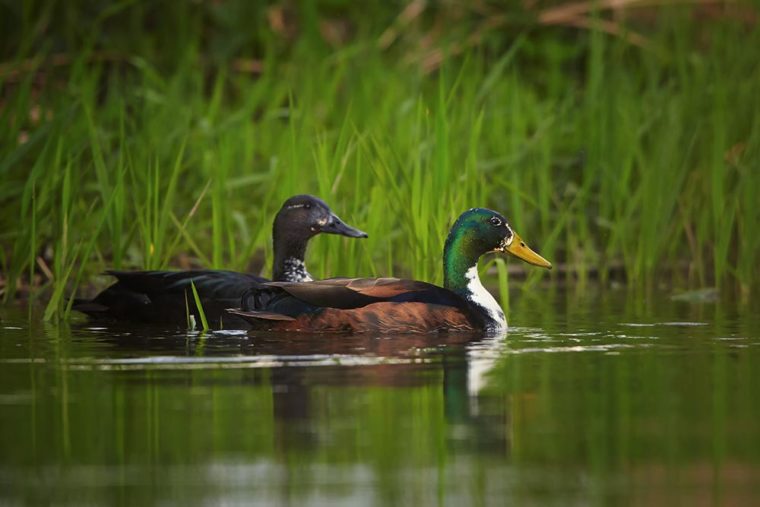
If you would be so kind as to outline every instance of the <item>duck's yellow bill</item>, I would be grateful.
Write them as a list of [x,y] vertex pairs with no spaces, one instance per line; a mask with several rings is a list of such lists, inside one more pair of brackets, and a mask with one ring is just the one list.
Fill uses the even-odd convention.
[[528,247],[522,239],[515,233],[513,233],[512,240],[509,244],[503,247],[503,251],[511,254],[530,264],[549,269],[553,268],[552,267],[551,263]]

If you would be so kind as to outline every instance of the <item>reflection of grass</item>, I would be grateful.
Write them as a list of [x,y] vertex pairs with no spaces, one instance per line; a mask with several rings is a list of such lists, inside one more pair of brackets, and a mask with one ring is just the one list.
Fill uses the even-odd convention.
[[[290,43],[266,26],[255,33],[264,72],[247,75],[236,58],[249,55],[240,47],[229,60],[199,49],[203,25],[187,7],[174,6],[165,20],[197,19],[172,32],[171,44],[154,34],[122,39],[119,30],[95,48],[73,44],[68,59],[32,72],[28,59],[4,89],[0,114],[0,269],[6,281],[6,297],[30,276],[50,290],[49,318],[65,309],[64,296],[102,268],[158,268],[174,264],[182,254],[206,266],[245,270],[257,252],[271,257],[270,230],[273,215],[284,198],[301,191],[325,198],[343,218],[369,232],[370,239],[319,238],[313,245],[308,267],[315,276],[402,274],[440,282],[440,254],[447,228],[461,211],[476,205],[503,210],[526,241],[559,266],[568,265],[583,278],[592,270],[623,264],[632,282],[645,287],[663,267],[689,274],[684,284],[734,280],[746,287],[758,282],[760,208],[756,205],[760,174],[753,165],[760,154],[760,69],[756,66],[760,33],[729,19],[691,25],[686,9],[664,9],[661,24],[644,31],[651,50],[629,45],[630,40],[592,31],[534,30],[513,39],[491,32],[457,47],[435,72],[411,56],[421,35],[400,21],[379,47],[374,41],[387,27],[382,16],[355,15],[356,37],[328,53],[318,29],[310,31],[305,17],[300,38]],[[130,19],[130,6],[104,13],[99,23]],[[38,47],[37,35],[28,35],[27,47]]]

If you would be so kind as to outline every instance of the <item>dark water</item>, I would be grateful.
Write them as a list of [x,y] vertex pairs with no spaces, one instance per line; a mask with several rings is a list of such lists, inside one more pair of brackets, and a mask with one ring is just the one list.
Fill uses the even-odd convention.
[[756,304],[720,298],[717,302],[672,301],[666,294],[641,296],[622,292],[537,292],[513,295],[507,338],[337,337],[282,337],[223,334],[200,335],[134,328],[102,328],[84,320],[60,327],[42,323],[37,312],[29,322],[26,307],[0,308],[0,504],[5,505],[636,505],[760,505],[760,319]]

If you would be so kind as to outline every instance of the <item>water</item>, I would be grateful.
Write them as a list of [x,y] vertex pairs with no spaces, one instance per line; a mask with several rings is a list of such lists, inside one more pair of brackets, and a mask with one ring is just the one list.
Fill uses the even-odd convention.
[[513,296],[507,338],[449,337],[282,337],[228,333],[200,335],[127,327],[100,327],[82,319],[67,328],[44,324],[35,311],[30,324],[25,306],[0,309],[0,504],[8,505],[608,505],[760,505],[760,317],[755,304],[732,301],[722,294],[717,300],[673,300],[666,294],[638,296],[623,292],[538,290]]

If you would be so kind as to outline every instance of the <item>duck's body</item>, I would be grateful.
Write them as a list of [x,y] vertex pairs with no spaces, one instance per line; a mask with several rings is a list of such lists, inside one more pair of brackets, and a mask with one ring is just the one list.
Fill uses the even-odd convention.
[[272,331],[374,333],[478,331],[497,333],[506,331],[507,323],[502,309],[493,297],[482,285],[478,277],[477,264],[480,255],[490,251],[509,252],[529,262],[545,267],[552,265],[528,248],[498,213],[483,209],[472,209],[462,214],[452,228],[443,251],[445,288],[419,281],[392,278],[334,279],[299,284],[278,282],[256,284],[243,296],[241,309],[230,310],[231,314],[247,320],[255,329]]
[[[199,318],[192,291],[191,283],[198,293],[204,313],[211,326],[237,327],[245,322],[226,313],[225,309],[238,304],[243,293],[253,284],[270,281],[265,278],[254,274],[220,270],[194,270],[190,271],[106,271],[118,281],[91,300],[75,300],[73,308],[92,317],[143,322],[149,322],[182,326],[186,324],[188,310],[194,314],[197,322]],[[355,237],[367,237],[365,233],[347,225],[338,218],[324,202],[313,196],[304,195],[292,197],[285,202],[275,218],[273,225],[273,237],[274,251],[273,280],[298,283],[313,280],[306,268],[304,258],[309,239],[319,233],[329,233]]]
[[459,330],[464,331],[482,328],[483,324],[467,300],[453,292],[429,283],[395,278],[378,278],[356,279],[339,278],[299,284],[276,282],[260,284],[243,298],[243,309],[229,311],[249,321],[256,330],[301,331],[317,333],[359,333],[372,332],[395,333]]

